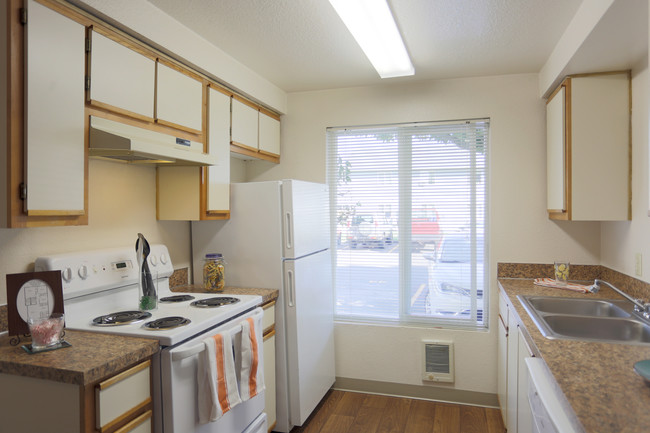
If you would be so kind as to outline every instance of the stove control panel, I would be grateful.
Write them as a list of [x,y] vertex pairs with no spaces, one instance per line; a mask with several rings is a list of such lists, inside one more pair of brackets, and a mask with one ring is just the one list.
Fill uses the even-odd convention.
[[[127,247],[87,251],[47,256],[37,258],[35,262],[35,271],[42,271],[61,270],[64,299],[69,299],[106,290],[138,284],[139,268],[135,249]],[[154,279],[168,278],[174,272],[166,245],[152,244],[150,254],[148,258],[148,265]]]

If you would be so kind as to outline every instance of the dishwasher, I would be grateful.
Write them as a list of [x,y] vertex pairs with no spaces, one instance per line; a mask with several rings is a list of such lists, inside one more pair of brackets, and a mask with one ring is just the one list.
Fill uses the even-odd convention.
[[525,358],[526,364],[529,376],[528,397],[533,421],[532,428],[532,433],[579,433],[584,430],[578,426],[578,422],[567,408],[567,403],[557,386],[553,377],[542,359],[533,357]]

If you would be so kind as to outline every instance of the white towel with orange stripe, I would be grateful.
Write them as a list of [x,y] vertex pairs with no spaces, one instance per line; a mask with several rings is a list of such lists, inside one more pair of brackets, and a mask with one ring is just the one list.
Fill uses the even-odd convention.
[[204,424],[211,421],[216,421],[242,401],[239,394],[234,359],[232,340],[230,333],[226,333],[214,335],[203,340],[206,348],[198,355],[198,370],[197,374],[198,390],[198,405],[199,423]]
[[262,326],[263,310],[257,307],[255,314],[242,322],[241,361],[240,395],[243,402],[257,395],[265,389],[263,369],[263,347]]

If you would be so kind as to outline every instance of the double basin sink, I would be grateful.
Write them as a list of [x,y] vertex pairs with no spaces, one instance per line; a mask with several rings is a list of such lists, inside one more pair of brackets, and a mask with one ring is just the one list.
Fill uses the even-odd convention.
[[630,302],[622,300],[571,298],[517,295],[521,302],[543,335],[550,339],[567,339],[599,342],[650,345],[650,322],[634,312],[633,306]]

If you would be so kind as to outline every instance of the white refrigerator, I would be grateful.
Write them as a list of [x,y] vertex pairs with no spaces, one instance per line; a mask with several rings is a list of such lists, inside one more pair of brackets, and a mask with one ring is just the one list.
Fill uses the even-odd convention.
[[198,221],[191,224],[194,282],[200,284],[202,280],[203,259],[207,253],[222,253],[226,262],[225,281],[228,286],[267,288],[279,289],[280,293],[276,306],[276,405],[277,423],[274,431],[289,432],[294,425],[302,425],[335,381],[334,365],[333,294],[330,242],[329,194],[327,185],[293,180],[274,181],[231,184],[231,215],[228,221]]

